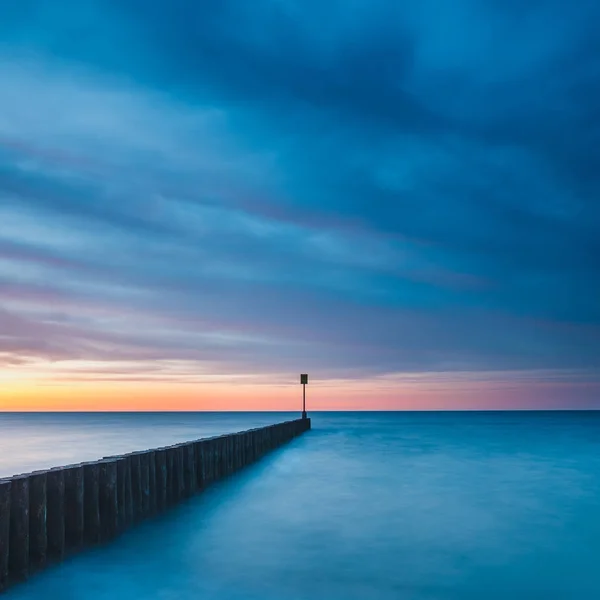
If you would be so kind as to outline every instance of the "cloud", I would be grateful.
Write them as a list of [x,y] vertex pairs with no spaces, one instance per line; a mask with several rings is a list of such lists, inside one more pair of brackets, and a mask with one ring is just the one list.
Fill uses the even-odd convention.
[[2,90],[0,97],[0,244],[1,350],[12,360],[108,361],[118,375],[120,362],[191,361],[229,374],[295,372],[299,363],[325,377],[370,377],[399,372],[583,369],[600,369],[600,203],[600,164],[597,157],[600,50],[592,25],[600,15],[598,3],[461,1],[404,5],[384,0],[323,3],[286,1],[141,3],[137,0],[67,2],[60,15],[41,1],[29,0],[16,8],[0,7]]

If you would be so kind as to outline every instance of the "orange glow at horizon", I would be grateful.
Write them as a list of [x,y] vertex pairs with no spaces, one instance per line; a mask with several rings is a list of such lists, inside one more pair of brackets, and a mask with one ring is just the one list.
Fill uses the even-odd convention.
[[[300,383],[229,382],[223,381],[202,383],[77,381],[72,383],[14,380],[0,388],[0,411],[263,411],[301,411],[302,392]],[[307,409],[315,411],[406,410],[458,410],[568,408],[578,406],[564,405],[563,398],[572,397],[573,393],[590,391],[597,396],[598,388],[596,383],[548,381],[470,380],[464,376],[446,380],[437,374],[421,375],[406,378],[374,378],[366,380],[311,380],[307,389]]]

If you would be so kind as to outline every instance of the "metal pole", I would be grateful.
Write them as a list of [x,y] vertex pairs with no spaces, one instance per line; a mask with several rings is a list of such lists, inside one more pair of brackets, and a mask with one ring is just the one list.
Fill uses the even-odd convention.
[[303,384],[303,409],[302,418],[305,419],[307,418],[306,412],[306,408],[305,395],[306,384]]

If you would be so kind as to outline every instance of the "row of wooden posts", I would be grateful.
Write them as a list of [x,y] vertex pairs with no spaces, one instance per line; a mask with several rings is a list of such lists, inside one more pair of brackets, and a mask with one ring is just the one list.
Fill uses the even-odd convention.
[[68,466],[0,479],[0,591],[51,563],[60,561],[68,554],[79,551],[85,547],[108,541],[135,523],[161,512],[185,498],[201,490],[211,483],[233,473],[310,428],[310,419],[299,419],[238,433],[205,439]]

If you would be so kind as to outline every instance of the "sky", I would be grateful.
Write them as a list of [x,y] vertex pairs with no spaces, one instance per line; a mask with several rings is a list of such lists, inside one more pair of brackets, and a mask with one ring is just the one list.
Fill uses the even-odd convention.
[[309,372],[309,409],[390,409],[600,408],[600,39],[597,35],[600,5],[596,0],[418,0],[203,0],[23,0],[0,3],[0,410],[293,410],[300,402],[299,372]]

